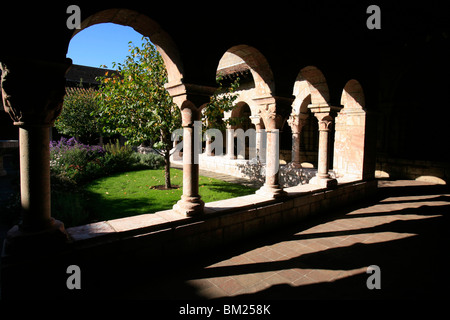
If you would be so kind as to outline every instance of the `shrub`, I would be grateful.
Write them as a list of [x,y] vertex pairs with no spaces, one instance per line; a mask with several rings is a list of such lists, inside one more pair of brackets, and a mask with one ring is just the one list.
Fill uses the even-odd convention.
[[152,153],[145,154],[137,153],[136,153],[136,158],[137,156],[140,165],[145,168],[150,169],[159,169],[163,167],[164,165],[164,158],[160,155]]
[[52,141],[50,144],[50,165],[52,177],[52,181],[54,181],[62,186],[72,186],[79,183],[84,182],[102,175],[103,168],[102,161],[105,155],[105,150],[99,146],[91,146],[82,144],[74,138],[68,139],[62,137],[60,141]]
[[121,146],[117,140],[115,143],[105,145],[105,147],[85,145],[79,142],[75,138],[67,139],[62,137],[60,141],[54,141],[50,143],[51,158],[50,158],[52,185],[55,187],[65,189],[72,189],[78,185],[86,183],[94,179],[114,173],[129,171],[140,169],[160,169],[164,164],[164,158],[156,154],[142,154],[134,152],[130,146]]
[[117,140],[115,144],[108,144],[104,146],[106,153],[103,160],[103,164],[106,172],[109,173],[133,170],[134,166],[140,161],[132,154],[134,153],[131,147],[126,145],[121,146]]

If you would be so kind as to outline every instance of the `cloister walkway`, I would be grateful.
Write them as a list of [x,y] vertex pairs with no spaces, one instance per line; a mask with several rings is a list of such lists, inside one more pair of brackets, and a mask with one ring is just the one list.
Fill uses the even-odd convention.
[[[449,298],[448,289],[450,283],[447,266],[448,260],[450,201],[449,187],[414,181],[380,181],[377,197],[296,225],[240,243],[189,257],[176,257],[172,260],[159,263],[144,263],[141,256],[138,261],[127,261],[109,269],[100,266],[93,278],[89,278],[89,271],[83,274],[83,290],[74,293],[95,297],[121,299],[215,299],[219,298],[270,299],[367,299],[390,298],[394,299],[423,298],[428,299]],[[366,268],[371,265],[379,266],[381,274],[381,289],[368,290],[366,283],[369,276]]]

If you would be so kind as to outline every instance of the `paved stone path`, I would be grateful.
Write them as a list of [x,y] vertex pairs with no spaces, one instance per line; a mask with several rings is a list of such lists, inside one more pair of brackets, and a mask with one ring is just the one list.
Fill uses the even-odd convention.
[[[170,261],[146,262],[144,257],[132,257],[127,261],[98,266],[98,270],[83,270],[83,296],[95,298],[184,299],[284,299],[305,299],[328,298],[334,299],[375,298],[449,298],[448,249],[450,242],[450,191],[449,187],[413,181],[380,181],[378,196],[374,199],[312,219],[272,233],[212,251],[189,257],[175,257]],[[371,265],[379,266],[381,274],[381,289],[368,290],[367,285],[367,268]],[[203,171],[199,174],[237,183],[245,183],[233,177]]]
[[[386,181],[380,183],[379,195],[376,199],[318,217],[279,231],[226,247],[194,256],[176,258],[162,265],[130,262],[129,268],[119,269],[123,274],[105,275],[105,282],[98,278],[87,280],[93,288],[103,288],[99,294],[111,294],[115,297],[151,299],[213,299],[218,298],[247,299],[305,299],[328,298],[334,299],[383,298],[448,298],[449,277],[447,273],[449,236],[450,192],[448,188],[410,181]],[[379,266],[381,274],[381,289],[369,290],[367,286],[368,275],[367,268],[372,265]],[[112,276],[115,280],[114,287],[106,287]]]

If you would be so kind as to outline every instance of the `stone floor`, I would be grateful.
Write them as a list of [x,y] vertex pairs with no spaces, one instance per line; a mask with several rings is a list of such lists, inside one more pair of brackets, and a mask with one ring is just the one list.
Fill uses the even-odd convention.
[[[108,269],[100,265],[97,270],[89,270],[84,280],[84,293],[92,292],[93,297],[147,299],[255,299],[259,301],[265,299],[372,299],[449,298],[448,287],[450,278],[447,273],[449,236],[450,194],[448,187],[410,181],[381,181],[377,199],[358,204],[353,207],[333,212],[267,235],[210,252],[188,257],[176,257],[172,260],[149,264],[139,260]],[[368,290],[366,283],[370,275],[366,272],[369,265],[379,266],[381,273],[381,289]]]
[[[383,298],[400,299],[421,298],[430,299],[449,298],[448,249],[450,242],[450,187],[414,181],[387,181],[379,181],[379,191],[376,198],[304,222],[269,234],[215,250],[188,257],[174,257],[169,261],[149,262],[143,257],[131,257],[126,261],[112,259],[87,266],[81,265],[82,275],[82,290],[68,292],[67,298],[120,299],[178,299],[199,300],[255,299],[259,301],[266,299],[378,299]],[[369,275],[366,271],[370,264],[379,266],[381,273],[381,289],[368,290],[366,283]],[[201,172],[201,174],[229,180],[226,176],[219,177],[214,173]],[[66,274],[62,272],[61,277],[65,279]]]

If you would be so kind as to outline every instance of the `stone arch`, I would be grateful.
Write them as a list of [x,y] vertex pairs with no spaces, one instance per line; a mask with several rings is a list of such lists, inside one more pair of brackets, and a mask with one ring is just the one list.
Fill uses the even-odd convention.
[[341,97],[341,103],[343,107],[336,117],[335,122],[334,162],[333,167],[337,177],[346,177],[360,179],[367,179],[373,177],[374,167],[374,163],[369,148],[372,143],[370,135],[367,128],[368,122],[365,107],[365,100],[363,88],[357,80],[351,79],[344,86]]
[[255,48],[248,45],[237,45],[228,49],[224,55],[221,60],[227,55],[231,58],[237,58],[243,61],[248,67],[253,77],[255,85],[255,98],[258,98],[271,96],[275,88],[273,74],[267,60],[260,51]]
[[136,11],[122,8],[114,8],[100,11],[88,17],[81,22],[80,29],[76,29],[72,35],[72,38],[79,32],[93,25],[103,23],[112,23],[120,25],[132,27],[137,32],[149,38],[156,47],[163,58],[168,75],[168,80],[169,84],[180,84],[183,77],[183,68],[178,50],[175,44],[169,35],[160,27],[158,23],[146,16]]
[[350,79],[346,84],[342,92],[341,100],[341,104],[345,108],[350,109],[354,109],[365,110],[365,98],[363,90],[361,85],[356,79]]
[[322,105],[328,105],[329,99],[330,98],[329,91],[325,76],[323,74],[316,66],[307,66],[300,70],[299,74],[298,74],[294,84],[293,94],[295,98],[293,105],[293,113],[298,115],[300,113],[307,113],[308,109],[307,110],[308,104],[304,101],[309,98],[311,104]]
[[237,117],[239,112],[239,110],[243,105],[247,105],[249,108],[251,112],[251,116],[257,116],[258,114],[258,107],[254,102],[252,99],[243,99],[239,96],[236,101],[235,101],[233,110],[230,113],[230,117]]
[[247,116],[248,119],[245,119],[243,123],[239,125],[239,127],[243,127],[244,130],[249,129],[246,127],[251,127],[251,118],[254,114],[253,110],[252,109],[248,103],[244,101],[239,101],[235,106],[231,114],[231,117],[240,117]]
[[[329,96],[329,91],[325,76],[316,66],[306,66],[300,70],[295,81],[293,91],[294,101],[292,104],[292,110],[289,118],[288,123],[292,130],[292,163],[294,167],[301,167],[300,163],[304,161],[311,163],[316,163],[317,159],[318,139],[317,122],[315,118],[310,116],[311,110],[307,107],[310,105],[319,105],[328,106]],[[305,159],[300,159],[300,149],[305,151],[308,150],[308,155],[304,154]]]

